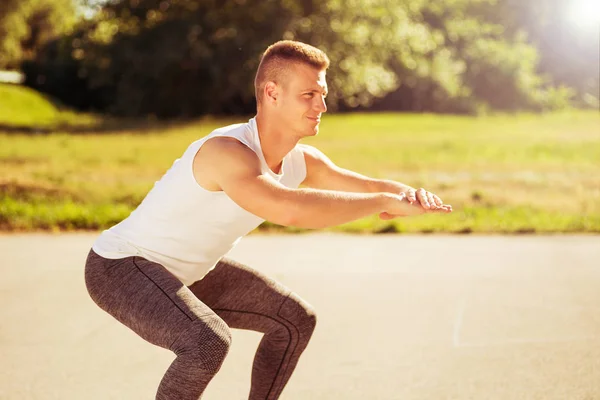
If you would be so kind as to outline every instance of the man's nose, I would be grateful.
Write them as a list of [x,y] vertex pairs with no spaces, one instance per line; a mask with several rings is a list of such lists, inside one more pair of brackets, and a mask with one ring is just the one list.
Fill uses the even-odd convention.
[[317,109],[322,113],[327,111],[327,108],[325,99],[322,95],[321,98],[321,99],[317,104]]

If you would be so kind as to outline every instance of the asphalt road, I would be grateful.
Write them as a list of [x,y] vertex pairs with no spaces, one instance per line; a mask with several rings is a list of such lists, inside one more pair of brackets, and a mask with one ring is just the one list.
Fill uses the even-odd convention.
[[[281,399],[289,400],[374,399],[397,400],[495,399],[600,400],[600,236],[354,236],[317,234],[296,236],[249,236],[229,255],[267,273],[294,290],[316,308],[319,317],[316,331]],[[147,343],[99,309],[88,296],[83,281],[83,263],[96,234],[26,235],[0,235],[0,400],[153,399],[158,383],[174,356],[170,352]],[[246,400],[249,389],[251,362],[261,334],[234,329],[232,348],[219,374],[214,378],[203,399]]]

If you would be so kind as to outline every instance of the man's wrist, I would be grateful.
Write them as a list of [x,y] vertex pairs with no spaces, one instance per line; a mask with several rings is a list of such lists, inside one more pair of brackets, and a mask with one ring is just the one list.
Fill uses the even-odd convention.
[[415,189],[403,183],[391,180],[380,180],[378,183],[378,190],[376,191],[382,192],[386,192],[395,194],[399,194],[405,192],[410,189]]

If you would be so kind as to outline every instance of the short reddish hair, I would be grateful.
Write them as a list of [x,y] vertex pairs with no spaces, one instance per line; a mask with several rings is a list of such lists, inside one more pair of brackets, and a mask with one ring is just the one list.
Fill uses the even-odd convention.
[[260,104],[264,87],[267,82],[272,81],[278,83],[283,79],[286,72],[289,71],[291,65],[299,63],[311,66],[320,70],[324,70],[328,68],[330,64],[329,58],[322,50],[307,44],[301,42],[288,40],[283,40],[270,45],[263,54],[257,71],[254,84],[257,103]]

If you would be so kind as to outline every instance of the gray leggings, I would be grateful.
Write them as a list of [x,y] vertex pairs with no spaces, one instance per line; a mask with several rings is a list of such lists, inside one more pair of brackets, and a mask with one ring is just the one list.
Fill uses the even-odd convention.
[[188,287],[184,285],[161,265],[137,256],[114,260],[105,259],[90,250],[85,267],[85,281],[89,294],[97,305],[148,342],[173,351],[177,356],[165,373],[158,388],[156,399],[185,400],[199,399],[210,381],[220,368],[232,342],[230,328],[246,329],[264,333],[254,359],[249,400],[277,399],[288,381],[315,328],[316,318],[311,306],[290,290],[255,270],[231,260],[223,259],[201,280]]

